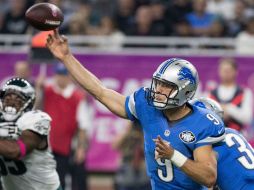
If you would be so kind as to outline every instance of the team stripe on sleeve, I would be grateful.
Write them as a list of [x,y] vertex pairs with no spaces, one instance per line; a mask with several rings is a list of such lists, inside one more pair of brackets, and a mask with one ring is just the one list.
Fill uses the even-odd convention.
[[125,107],[127,114],[129,119],[132,120],[138,119],[136,112],[135,104],[134,95],[133,93],[132,95],[131,95],[126,98]]
[[224,140],[225,136],[225,133],[221,135],[216,137],[206,137],[206,138],[201,140],[195,143],[198,144],[204,143],[209,144],[214,144]]

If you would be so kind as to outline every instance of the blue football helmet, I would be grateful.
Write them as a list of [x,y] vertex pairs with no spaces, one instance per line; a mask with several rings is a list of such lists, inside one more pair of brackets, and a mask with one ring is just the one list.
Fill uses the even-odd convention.
[[[162,62],[153,75],[151,86],[150,88],[146,90],[146,97],[149,105],[154,106],[159,109],[168,109],[177,107],[181,106],[191,99],[194,95],[197,89],[199,83],[199,79],[197,71],[195,67],[188,61],[181,59],[173,58]],[[162,83],[166,86],[170,87],[171,91],[167,94],[162,94],[156,89],[157,85]],[[155,97],[159,95],[164,97],[163,101],[157,100]]]

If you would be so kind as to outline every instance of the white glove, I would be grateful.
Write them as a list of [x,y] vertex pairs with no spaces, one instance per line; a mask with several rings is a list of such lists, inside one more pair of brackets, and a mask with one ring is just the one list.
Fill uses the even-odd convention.
[[15,122],[1,122],[0,125],[0,138],[16,139],[18,138],[16,137],[19,137],[21,133],[17,126]]

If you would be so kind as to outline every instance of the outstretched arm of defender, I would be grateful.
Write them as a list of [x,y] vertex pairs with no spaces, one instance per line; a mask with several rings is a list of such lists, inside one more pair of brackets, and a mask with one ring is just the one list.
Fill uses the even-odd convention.
[[54,56],[64,63],[64,64],[71,74],[80,85],[94,97],[108,108],[112,112],[121,117],[127,118],[127,114],[125,110],[125,101],[126,97],[113,90],[107,88],[103,86],[100,80],[94,75],[81,65],[81,64],[72,54],[69,49],[67,40],[64,36],[60,36],[57,30],[55,30],[53,35],[49,35],[47,41],[47,46]]

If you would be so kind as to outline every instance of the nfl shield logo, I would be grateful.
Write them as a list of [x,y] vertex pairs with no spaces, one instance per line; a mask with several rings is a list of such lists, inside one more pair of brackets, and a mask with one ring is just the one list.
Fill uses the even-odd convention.
[[179,134],[179,138],[184,142],[187,143],[191,143],[195,141],[196,139],[194,134],[190,131],[184,131]]
[[170,134],[170,131],[169,130],[165,130],[164,134],[167,138]]

